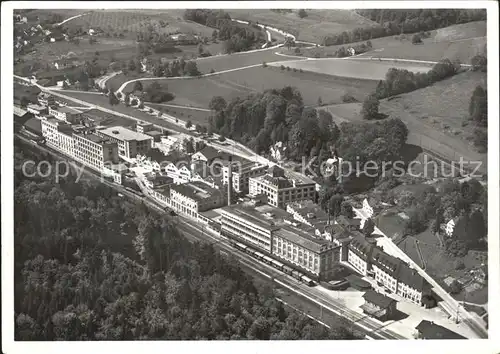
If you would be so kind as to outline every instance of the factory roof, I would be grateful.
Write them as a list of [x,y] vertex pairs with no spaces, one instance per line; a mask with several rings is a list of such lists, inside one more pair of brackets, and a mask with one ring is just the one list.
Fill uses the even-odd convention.
[[151,136],[131,130],[121,126],[115,126],[107,128],[98,130],[103,134],[123,141],[131,141],[135,140],[140,141],[147,140],[151,140]]

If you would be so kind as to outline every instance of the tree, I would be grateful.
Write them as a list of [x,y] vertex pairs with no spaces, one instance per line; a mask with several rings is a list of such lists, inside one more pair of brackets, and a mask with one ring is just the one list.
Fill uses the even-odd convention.
[[462,290],[462,286],[455,278],[450,285],[449,288],[450,293],[453,294],[459,294]]
[[130,106],[130,93],[127,93],[126,95],[125,93],[124,102],[127,107]]
[[469,106],[469,110],[470,118],[477,124],[481,126],[487,126],[488,103],[487,102],[487,91],[482,88],[482,87],[478,85],[473,92],[470,101]]
[[224,142],[226,140],[224,136],[225,135],[220,135],[218,140],[221,142]]
[[189,61],[188,63],[187,61],[185,68],[185,72],[190,76],[198,76],[201,74],[198,69],[195,61]]
[[487,131],[484,129],[476,128],[474,131],[473,141],[475,146],[478,148],[479,152],[484,153],[487,151],[487,142],[488,138],[487,135]]
[[487,57],[484,55],[477,55],[473,57],[472,56],[471,63],[473,71],[477,71],[486,72],[487,70]]
[[204,53],[204,48],[202,44],[200,43],[198,46],[198,54],[201,55]]
[[318,106],[322,106],[323,104],[322,98],[320,97],[318,97],[317,104]]
[[441,208],[438,208],[436,211],[434,226],[432,230],[435,233],[439,233],[440,231],[440,227],[444,222],[443,212]]
[[142,81],[136,81],[134,84],[134,86],[133,91],[136,92],[143,92],[143,86],[141,82]]
[[419,44],[423,43],[421,36],[419,34],[415,34],[414,36],[413,34],[412,40],[412,44]]
[[113,106],[119,104],[119,100],[113,92],[110,92],[109,95],[109,104]]
[[379,107],[380,103],[378,99],[374,95],[370,95],[365,99],[363,103],[361,112],[364,119],[369,120],[375,119],[378,117],[379,111]]
[[303,9],[299,9],[298,14],[297,12],[298,17],[302,19],[303,18],[307,17],[308,16],[307,12]]
[[188,120],[185,125],[186,128],[189,129],[192,127],[192,123],[191,120]]
[[221,96],[214,96],[211,100],[209,104],[209,108],[214,111],[217,112],[221,112],[226,109],[227,105],[227,103],[225,99]]
[[365,237],[369,237],[374,232],[375,226],[375,225],[372,219],[370,218],[369,218],[365,220],[362,231],[365,236]]
[[347,201],[343,201],[341,204],[341,210],[340,214],[350,219],[353,219],[355,216],[352,205]]
[[141,101],[138,107],[140,109],[144,109],[144,103]]
[[26,108],[30,102],[28,98],[27,97],[23,95],[22,97],[21,95],[20,101],[21,107]]

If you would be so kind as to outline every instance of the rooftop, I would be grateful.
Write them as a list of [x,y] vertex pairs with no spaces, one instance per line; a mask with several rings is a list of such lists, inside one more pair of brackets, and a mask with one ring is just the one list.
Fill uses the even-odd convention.
[[143,133],[150,136],[162,136],[163,134],[162,132],[154,130],[150,131]]
[[363,297],[366,301],[376,305],[382,308],[388,308],[391,304],[392,303],[396,301],[396,300],[377,292],[372,290],[368,290],[363,296]]
[[29,105],[28,103],[28,108],[34,109],[37,110],[44,110],[45,108],[45,106],[30,103]]
[[310,200],[306,200],[302,201],[298,201],[294,202],[288,204],[288,207],[292,208],[294,211],[306,219],[312,224],[314,225],[326,223],[328,220],[328,214],[322,210],[319,205]]
[[436,324],[432,322],[426,320],[422,320],[416,327],[416,328],[421,334],[423,338],[428,339],[466,339],[466,338],[457,333],[450,330],[442,326]]
[[131,141],[136,140],[138,141],[151,140],[150,136],[125,128],[121,126],[116,126],[98,130],[103,134],[123,141]]
[[220,194],[221,192],[217,189],[211,187],[204,183],[195,181],[184,184],[176,185],[172,185],[171,189],[187,197],[197,201],[202,201],[209,198],[215,194]]
[[104,143],[109,142],[104,138],[100,137],[92,133],[88,134],[78,133],[74,133],[75,135],[80,136],[95,143],[101,144]]
[[272,211],[268,211],[266,216],[266,212],[260,211],[256,208],[236,204],[222,208],[223,212],[244,218],[248,220],[248,221],[265,229],[273,230],[278,229],[274,221]]
[[429,285],[425,279],[414,269],[410,268],[406,263],[402,263],[399,270],[398,281],[403,283],[417,290],[421,290]]
[[56,110],[63,113],[75,114],[79,114],[82,113],[82,112],[76,109],[70,107],[64,106],[60,107],[59,106]]
[[330,242],[324,239],[314,237],[311,233],[305,231],[300,228],[288,225],[282,227],[276,231],[276,235],[284,238],[295,244],[297,244],[307,249],[318,253],[322,251],[324,246],[330,244]]
[[17,117],[21,117],[24,116],[27,112],[27,111],[17,106],[13,106],[13,111],[14,115],[19,116]]
[[374,245],[366,241],[366,239],[361,235],[356,235],[351,242],[348,247],[348,248],[360,257],[366,261],[371,258],[371,253],[374,247]]
[[24,124],[25,128],[31,130],[32,132],[36,132],[41,134],[42,130],[41,124],[41,120],[36,118],[29,118]]
[[220,157],[224,155],[225,154],[221,152],[214,148],[210,146],[205,146],[204,148],[196,152],[197,153],[201,154],[209,161],[210,161],[218,157]]

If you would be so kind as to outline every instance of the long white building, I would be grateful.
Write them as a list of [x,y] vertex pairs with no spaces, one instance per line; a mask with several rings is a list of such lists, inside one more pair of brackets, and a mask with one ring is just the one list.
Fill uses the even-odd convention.
[[120,156],[129,159],[135,159],[139,155],[143,155],[153,147],[153,137],[119,126],[112,127],[101,129],[97,129],[95,133],[97,135],[110,140],[118,144],[118,152]]

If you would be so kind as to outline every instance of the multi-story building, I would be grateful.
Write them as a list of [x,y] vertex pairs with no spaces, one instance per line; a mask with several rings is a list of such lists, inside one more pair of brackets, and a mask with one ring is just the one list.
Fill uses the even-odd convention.
[[222,209],[222,223],[221,234],[227,237],[241,240],[253,246],[272,253],[271,244],[272,232],[280,228],[274,224],[272,213],[261,213],[252,208],[248,208],[238,205],[232,205]]
[[334,269],[334,265],[340,262],[340,247],[329,241],[319,237],[314,237],[313,231],[309,228],[302,228],[291,226],[283,226],[273,234],[273,255],[292,264],[296,267],[304,270],[323,280],[330,280]]
[[46,92],[40,92],[38,95],[38,101],[41,105],[46,106],[51,106],[56,104],[54,96]]
[[172,209],[173,209],[182,214],[197,219],[198,217],[198,213],[212,209],[221,207],[224,205],[225,201],[223,193],[219,190],[200,182],[192,182],[178,185],[170,185],[170,201]]
[[358,272],[365,276],[373,277],[378,283],[390,292],[395,293],[408,300],[421,306],[423,297],[430,294],[430,287],[426,280],[406,263],[402,260],[386,253],[381,249],[372,243],[367,241],[362,234],[356,232],[356,235],[348,246],[348,263],[352,265]]
[[229,181],[229,163],[233,164],[231,168],[232,174],[232,186],[234,191],[238,193],[248,193],[249,189],[249,184],[250,178],[259,176],[264,175],[268,167],[264,165],[245,159],[236,156],[232,156],[230,163],[226,158],[226,160],[222,161],[222,180],[224,185],[227,185]]
[[360,273],[365,276],[367,276],[370,270],[371,254],[373,250],[374,245],[366,241],[361,235],[357,235],[357,236],[353,238],[348,247],[348,262]]
[[426,295],[430,295],[431,291],[431,288],[429,284],[416,270],[411,268],[408,264],[402,262],[398,273],[397,294],[404,298],[409,300],[421,306],[423,305],[422,299]]
[[166,163],[165,170],[166,174],[173,179],[175,184],[181,184],[186,183],[192,180],[192,173],[190,164],[188,158],[180,157],[166,156],[166,161],[169,161]]
[[101,129],[97,129],[95,133],[97,135],[117,143],[118,147],[119,156],[126,159],[135,159],[139,155],[143,155],[152,148],[153,142],[153,138],[147,135],[119,126],[112,127]]
[[286,211],[292,215],[294,219],[300,222],[320,230],[326,226],[330,220],[327,213],[323,211],[319,205],[310,200],[304,200],[300,201],[297,201],[287,204]]
[[[47,145],[52,147],[56,149],[60,149],[61,140],[68,141],[65,137],[72,135],[73,131],[71,125],[65,122],[58,120],[54,118],[48,118],[41,121],[42,129],[42,134],[46,141]],[[61,134],[62,131],[66,134]]]
[[118,153],[118,147],[116,143],[91,133],[86,134],[84,133],[73,133],[74,145],[73,144],[74,158],[82,163],[99,171],[103,171],[105,164],[115,164],[119,162]]
[[27,109],[27,111],[33,114],[37,117],[42,116],[40,115],[46,114],[48,113],[48,109],[46,106],[34,104],[28,104]]
[[136,128],[137,132],[140,133],[145,134],[145,133],[155,129],[153,124],[148,122],[142,121],[141,121],[137,123]]
[[374,247],[372,252],[371,259],[371,270],[374,277],[378,284],[381,284],[387,289],[393,293],[396,293],[397,289],[398,281],[398,276],[400,268],[402,261],[384,252],[378,248]]
[[267,205],[253,207],[242,205],[232,205],[222,209],[221,234],[227,237],[245,243],[250,246],[269,253],[272,257],[280,260],[317,278],[324,279],[329,279],[334,265],[340,261],[340,247],[321,237],[315,236],[313,228],[289,220],[289,214],[281,209]]
[[64,106],[63,107],[49,106],[48,111],[49,115],[51,115],[57,119],[71,124],[77,123],[82,117],[82,112],[73,108],[68,107]]
[[314,200],[316,191],[315,190],[315,182],[308,178],[297,174],[292,175],[290,174],[287,175],[283,169],[277,166],[273,166],[268,169],[267,174],[260,176],[249,178],[249,194],[252,196],[263,194],[267,195],[267,200],[268,204],[281,208],[285,208],[287,204],[296,201],[309,199]]

